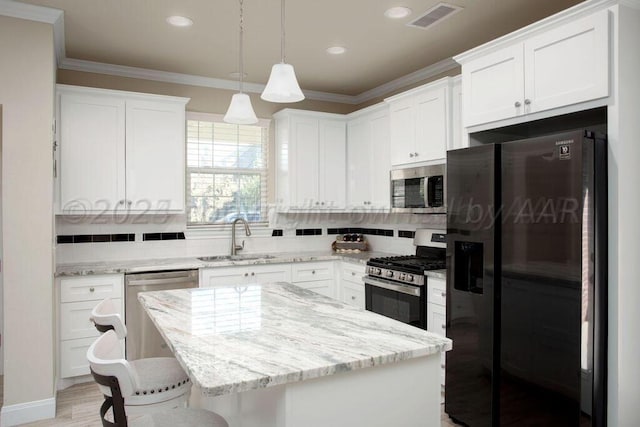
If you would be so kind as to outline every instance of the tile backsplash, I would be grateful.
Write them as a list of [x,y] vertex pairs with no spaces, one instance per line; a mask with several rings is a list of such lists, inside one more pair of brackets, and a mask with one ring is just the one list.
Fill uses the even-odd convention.
[[[210,233],[187,229],[185,215],[170,215],[160,218],[149,216],[128,221],[118,217],[84,218],[80,221],[62,216],[56,217],[56,232],[57,236],[56,259],[58,263],[92,262],[113,260],[192,257],[224,254],[230,251],[230,226]],[[246,243],[243,253],[263,253],[328,250],[338,234],[357,233],[365,235],[371,251],[401,254],[415,253],[412,236],[416,228],[432,228],[445,230],[447,218],[443,215],[369,214],[323,214],[272,214],[269,227],[253,226],[251,237],[238,232],[237,239]]]

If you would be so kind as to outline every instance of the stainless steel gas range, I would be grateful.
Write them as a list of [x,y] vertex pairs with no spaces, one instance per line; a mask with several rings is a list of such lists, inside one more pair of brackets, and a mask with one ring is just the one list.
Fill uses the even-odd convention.
[[427,330],[427,282],[426,271],[446,269],[445,257],[446,235],[438,230],[418,229],[414,239],[416,250],[416,255],[373,258],[367,262],[367,274],[364,278],[365,290],[366,309],[397,320]]

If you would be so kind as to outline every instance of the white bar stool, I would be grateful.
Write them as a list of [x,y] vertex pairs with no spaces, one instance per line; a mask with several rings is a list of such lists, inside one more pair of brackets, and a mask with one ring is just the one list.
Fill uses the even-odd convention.
[[[125,405],[126,400],[134,396],[136,391],[140,389],[140,385],[138,381],[139,374],[133,365],[121,357],[121,349],[119,339],[114,331],[107,331],[94,342],[87,351],[87,356],[93,376],[105,396],[105,400],[100,409],[100,414],[103,426],[108,427],[177,427],[181,426],[228,427],[228,424],[224,418],[213,412],[202,410],[182,408],[166,410],[161,412],[154,412],[128,421],[130,406]],[[114,422],[104,419],[110,408],[112,410]]]
[[[135,386],[131,394],[125,396],[124,404],[129,415],[141,414],[187,406],[191,388],[191,384],[188,376],[181,367],[176,359],[171,357],[153,357],[126,362],[131,368]],[[126,327],[110,298],[106,298],[93,309],[90,318],[100,332],[114,331],[114,336],[121,340],[125,338],[127,333]]]

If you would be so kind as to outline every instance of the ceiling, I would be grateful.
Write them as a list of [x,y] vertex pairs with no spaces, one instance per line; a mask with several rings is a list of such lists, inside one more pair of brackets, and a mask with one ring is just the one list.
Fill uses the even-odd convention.
[[[405,26],[440,1],[436,0],[291,0],[286,3],[286,58],[295,68],[302,89],[354,96],[431,65],[576,4],[581,0],[446,0],[450,4],[462,6],[463,10],[426,30]],[[23,0],[23,2],[64,10],[66,54],[69,58],[229,80],[233,80],[230,74],[238,69],[238,34],[239,4],[237,0]],[[245,71],[248,82],[265,84],[272,65],[280,60],[280,0],[244,0],[245,32]],[[386,8],[400,5],[413,9],[413,15],[399,20],[392,20],[382,16]],[[184,15],[195,21],[191,28],[170,27],[164,20],[171,15]],[[326,47],[341,45],[348,49],[345,55],[333,56],[326,53]]]

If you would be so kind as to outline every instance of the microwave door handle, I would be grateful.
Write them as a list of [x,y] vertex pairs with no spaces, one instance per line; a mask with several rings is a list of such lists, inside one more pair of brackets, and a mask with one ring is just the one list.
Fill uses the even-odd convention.
[[430,177],[425,177],[424,182],[424,195],[425,199],[424,201],[424,205],[426,208],[430,207],[430,201],[429,186],[430,188],[429,183]]

